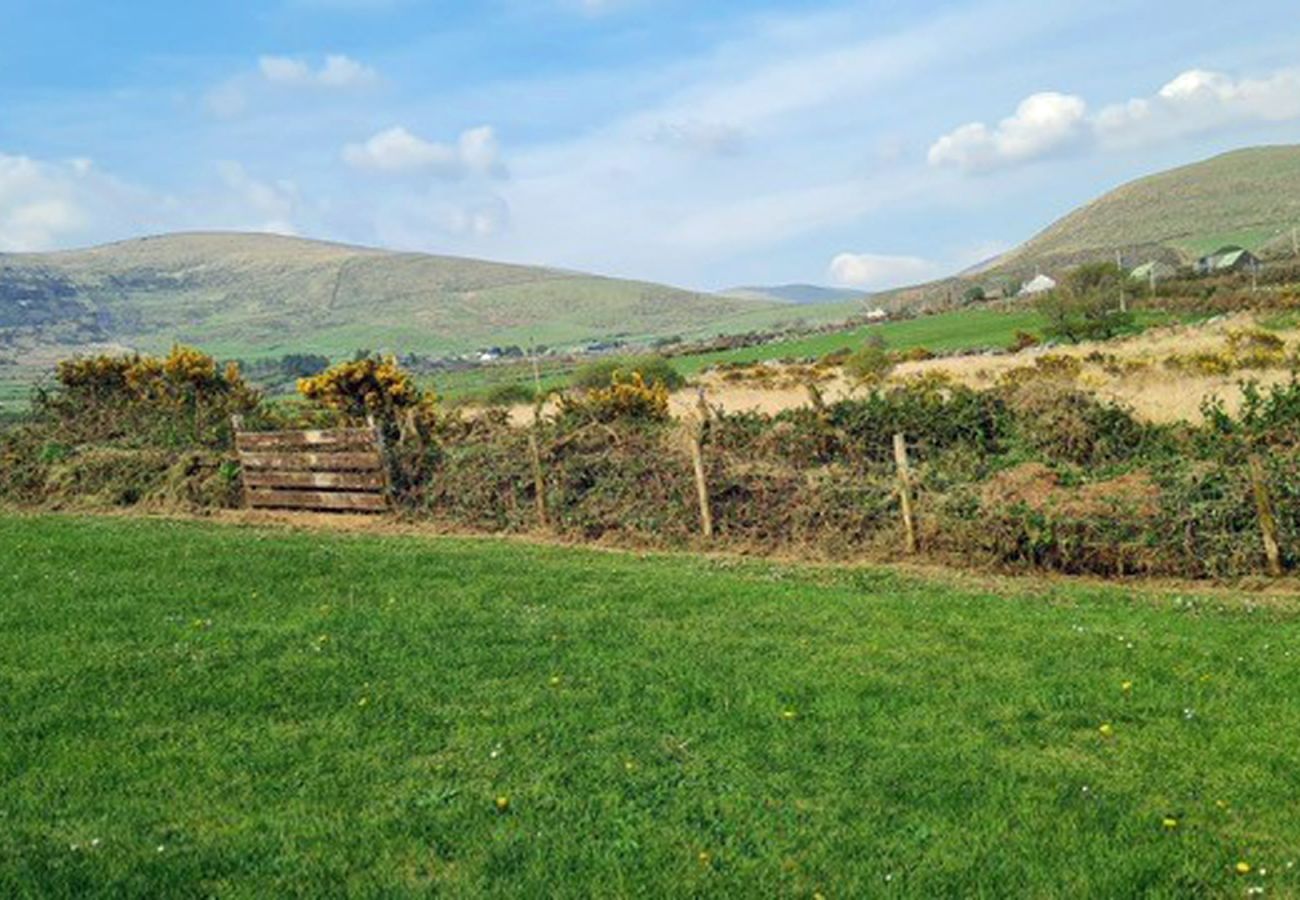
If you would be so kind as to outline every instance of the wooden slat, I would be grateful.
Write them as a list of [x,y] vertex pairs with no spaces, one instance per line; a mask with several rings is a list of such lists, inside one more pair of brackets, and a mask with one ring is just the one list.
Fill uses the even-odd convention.
[[379,452],[320,453],[262,453],[240,451],[239,456],[241,464],[245,469],[269,469],[285,471],[382,471],[382,463]]
[[273,451],[277,449],[313,448],[330,450],[371,449],[375,448],[375,434],[369,429],[332,429],[326,430],[251,432],[237,432],[236,443],[239,450],[258,451]]
[[272,470],[249,470],[242,475],[246,488],[309,488],[343,490],[380,491],[384,488],[384,481],[381,473],[375,472],[288,472]]
[[247,491],[248,506],[256,508],[306,509],[313,510],[367,512],[382,512],[387,510],[387,501],[381,494],[251,489]]

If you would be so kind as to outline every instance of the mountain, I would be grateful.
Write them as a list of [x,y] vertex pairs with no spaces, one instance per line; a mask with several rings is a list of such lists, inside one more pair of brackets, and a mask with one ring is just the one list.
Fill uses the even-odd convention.
[[996,289],[1021,283],[1039,273],[1056,274],[1084,262],[1115,260],[1117,253],[1130,269],[1153,259],[1181,266],[1226,245],[1241,245],[1265,259],[1295,256],[1300,242],[1300,144],[1242,149],[1136,180],[1115,189],[1064,216],[1017,248],[948,278],[874,295],[872,302],[893,311],[957,304],[973,286]]
[[863,291],[831,288],[806,284],[787,284],[771,286],[744,286],[732,288],[721,292],[721,296],[755,300],[769,300],[796,305],[808,305],[862,300],[867,296]]
[[[491,345],[574,345],[589,341],[732,333],[773,326],[795,318],[788,304],[769,299],[723,297],[654,284],[552,269],[415,253],[401,253],[264,234],[196,233],[143,238],[82,250],[35,254],[0,254],[0,359],[23,361],[81,347],[107,344],[157,352],[178,341],[197,345],[222,357],[249,358],[307,351],[338,357],[362,348],[434,354],[460,352]],[[827,308],[821,322],[852,312]]]
[[1037,270],[1048,271],[1095,259],[1112,259],[1118,251],[1131,266],[1154,258],[1184,264],[1227,244],[1237,244],[1258,252],[1273,247],[1281,252],[1292,253],[1291,230],[1300,225],[1300,146],[1273,146],[1239,150],[1133,181],[1068,214],[1019,247],[989,263],[983,270],[1024,274]]

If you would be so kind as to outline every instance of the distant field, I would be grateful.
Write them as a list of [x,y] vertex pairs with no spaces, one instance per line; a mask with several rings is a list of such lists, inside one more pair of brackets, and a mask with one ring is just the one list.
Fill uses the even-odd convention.
[[[1017,331],[1040,332],[1042,318],[1032,309],[1003,310],[975,308],[893,322],[864,326],[854,329],[737,349],[673,357],[672,363],[684,376],[694,376],[711,366],[726,363],[815,358],[846,348],[856,349],[872,336],[879,335],[893,351],[922,347],[939,352],[1005,347],[1011,343]],[[510,364],[484,367],[436,376],[433,380],[439,394],[449,399],[464,399],[484,396],[492,387],[514,383],[533,384],[533,370],[530,364]],[[570,364],[546,363],[541,370],[543,388],[562,387],[575,367]],[[1138,327],[1151,327],[1172,321],[1168,313],[1144,312],[1137,315]]]
[[4,374],[0,369],[0,416],[9,413],[21,412],[28,407],[31,390],[31,383],[26,377]]
[[1300,822],[1290,801],[1300,770],[1296,607],[1055,583],[1002,595],[869,570],[827,570],[687,557],[640,557],[482,541],[348,536],[136,520],[0,517],[5,587],[0,609],[0,894],[7,896],[402,896],[443,893],[458,896],[1172,896],[1300,893]]

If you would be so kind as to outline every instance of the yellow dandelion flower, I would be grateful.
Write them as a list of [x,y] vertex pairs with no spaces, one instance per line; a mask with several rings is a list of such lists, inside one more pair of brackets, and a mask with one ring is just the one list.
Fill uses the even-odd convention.
[[1178,827],[1179,823],[1177,819],[1172,817],[1165,817],[1162,821],[1163,826],[1167,829],[1174,829]]
[[508,796],[504,795],[500,795],[495,798],[495,808],[498,813],[504,813],[508,811],[510,807],[510,800]]
[[1252,867],[1248,862],[1243,860],[1236,863],[1235,868],[1236,873],[1240,875],[1247,875],[1252,871]]
[[781,714],[783,718],[788,720],[796,718],[798,714],[796,710],[790,709],[785,709]]
[[1108,738],[1114,735],[1114,731],[1113,726],[1109,723],[1103,723],[1098,729],[1100,734],[1104,737]]
[[1121,690],[1125,692],[1131,692],[1133,685],[1133,681],[1124,681],[1121,685]]

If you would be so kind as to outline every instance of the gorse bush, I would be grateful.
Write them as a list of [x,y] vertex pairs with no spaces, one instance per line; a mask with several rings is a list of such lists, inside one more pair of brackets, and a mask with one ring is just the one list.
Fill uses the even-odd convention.
[[299,380],[297,387],[303,397],[338,413],[346,420],[355,424],[372,417],[382,423],[395,423],[405,411],[432,408],[434,398],[425,395],[407,372],[403,371],[393,357],[366,356],[333,366],[316,376]]
[[685,385],[685,379],[665,357],[655,355],[626,358],[607,358],[588,363],[578,368],[571,379],[571,387],[581,390],[594,390],[608,388],[617,383],[629,381],[634,374],[639,374],[645,384],[651,386],[661,385],[669,391],[677,390]]
[[561,416],[570,421],[607,423],[623,420],[647,422],[664,422],[669,418],[668,387],[662,382],[647,383],[638,371],[628,376],[616,375],[613,383],[607,387],[592,389],[578,395],[566,394],[561,397],[560,408]]
[[143,443],[168,446],[223,446],[229,443],[230,417],[257,409],[261,395],[245,383],[236,364],[218,365],[215,359],[197,350],[178,345],[164,358],[142,355],[81,357],[59,363],[56,374],[59,389],[36,395],[36,417],[47,422],[57,422],[63,439],[73,443],[133,436]]

